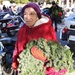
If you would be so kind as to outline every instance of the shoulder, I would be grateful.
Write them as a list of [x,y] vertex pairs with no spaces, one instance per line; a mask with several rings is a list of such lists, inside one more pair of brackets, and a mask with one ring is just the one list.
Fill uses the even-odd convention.
[[22,32],[26,30],[26,25],[25,24],[19,29],[18,33],[24,33]]

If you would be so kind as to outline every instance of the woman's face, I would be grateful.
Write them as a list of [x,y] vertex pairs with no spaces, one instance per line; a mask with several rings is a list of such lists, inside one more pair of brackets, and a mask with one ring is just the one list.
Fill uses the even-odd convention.
[[24,11],[24,15],[23,13],[24,17],[23,15],[25,23],[25,24],[31,28],[31,26],[32,28],[38,19],[39,19],[36,12],[33,8],[29,7],[30,8],[26,8]]

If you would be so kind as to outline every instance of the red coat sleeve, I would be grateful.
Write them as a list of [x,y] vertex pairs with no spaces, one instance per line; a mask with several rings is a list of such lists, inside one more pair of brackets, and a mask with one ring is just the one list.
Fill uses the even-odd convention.
[[24,48],[24,46],[26,43],[25,30],[26,32],[25,26],[23,26],[18,32],[17,37],[17,41],[16,41],[14,50],[12,58],[14,59],[12,60],[17,62],[17,58],[18,58],[20,53],[21,53]]

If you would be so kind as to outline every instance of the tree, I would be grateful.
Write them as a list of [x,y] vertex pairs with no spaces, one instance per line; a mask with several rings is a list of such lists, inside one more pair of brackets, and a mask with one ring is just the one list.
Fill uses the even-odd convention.
[[1,5],[2,4],[2,0],[0,0]]
[[23,3],[23,4],[28,2],[30,0],[10,0],[11,3],[15,3],[13,2],[18,3]]

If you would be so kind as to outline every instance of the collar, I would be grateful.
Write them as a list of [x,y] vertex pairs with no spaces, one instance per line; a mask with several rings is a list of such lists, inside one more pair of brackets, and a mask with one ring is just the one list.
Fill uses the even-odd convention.
[[50,18],[48,16],[42,15],[42,18],[41,18],[37,21],[33,27],[35,27],[41,24],[43,24],[49,22]]

